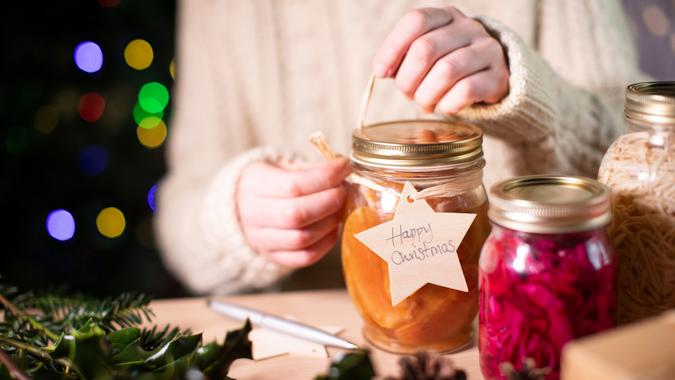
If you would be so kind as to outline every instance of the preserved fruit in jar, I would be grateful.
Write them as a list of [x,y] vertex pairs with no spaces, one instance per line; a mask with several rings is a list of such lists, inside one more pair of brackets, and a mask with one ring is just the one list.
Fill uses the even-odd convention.
[[[370,186],[357,182],[349,185],[342,239],[342,261],[348,291],[364,322],[363,332],[367,339],[380,348],[394,352],[407,353],[423,350],[443,352],[459,349],[469,344],[473,336],[472,322],[477,312],[478,261],[480,250],[490,228],[487,218],[487,199],[481,180],[484,163],[481,150],[482,133],[477,127],[457,122],[417,120],[377,124],[355,131],[352,158],[353,172],[377,186]],[[353,235],[392,220],[405,182],[410,182],[419,191],[442,189],[424,198],[434,211],[477,214],[457,250],[456,249],[468,288],[468,293],[428,283],[393,307],[391,299],[388,264]]]

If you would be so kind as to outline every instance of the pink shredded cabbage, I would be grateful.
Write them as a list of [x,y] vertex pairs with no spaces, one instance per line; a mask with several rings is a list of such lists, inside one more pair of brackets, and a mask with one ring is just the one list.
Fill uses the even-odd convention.
[[479,280],[480,292],[479,305],[479,343],[481,370],[486,379],[505,379],[498,369],[501,362],[510,362],[518,370],[523,369],[524,360],[529,357],[535,359],[537,367],[548,367],[552,370],[547,380],[559,380],[560,356],[563,345],[570,340],[610,328],[615,325],[616,281],[616,259],[602,230],[562,235],[527,234],[495,226],[481,253]]

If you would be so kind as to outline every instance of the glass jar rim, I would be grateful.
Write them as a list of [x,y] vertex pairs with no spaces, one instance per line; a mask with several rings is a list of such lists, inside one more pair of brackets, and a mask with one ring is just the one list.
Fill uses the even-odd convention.
[[[399,120],[369,125],[355,130],[352,135],[352,146],[351,161],[366,167],[382,169],[392,169],[411,172],[420,171],[438,171],[450,169],[457,164],[480,160],[483,156],[482,145],[482,131],[477,126],[456,120]],[[415,141],[416,134],[428,132],[434,137],[439,137],[440,141],[426,142],[420,143]]]
[[469,161],[444,165],[439,165],[432,168],[427,167],[419,168],[402,168],[398,167],[394,168],[389,167],[383,168],[375,167],[368,165],[364,165],[357,161],[351,160],[352,168],[360,172],[364,170],[370,173],[380,173],[386,176],[396,175],[396,173],[404,173],[412,175],[418,174],[422,177],[410,177],[412,178],[432,178],[437,179],[448,178],[452,178],[466,174],[467,172],[484,169],[485,165],[485,160],[481,157],[480,159]]
[[535,175],[514,178],[495,184],[490,190],[490,208],[488,215],[492,222],[514,230],[535,233],[558,233],[577,232],[595,229],[607,225],[611,219],[611,212],[608,188],[597,181],[586,177],[554,175]]
[[627,86],[625,93],[625,102],[624,115],[625,119],[631,122],[643,125],[653,125],[666,128],[671,127],[675,128],[675,81],[652,81],[635,83]]

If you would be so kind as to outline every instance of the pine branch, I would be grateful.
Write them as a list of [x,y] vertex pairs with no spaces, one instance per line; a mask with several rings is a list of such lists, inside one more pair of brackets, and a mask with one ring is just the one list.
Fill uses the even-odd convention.
[[16,380],[30,380],[30,378],[11,360],[7,354],[0,350],[0,364],[4,365],[7,369],[9,373],[10,377]]
[[198,370],[206,378],[221,378],[226,376],[232,362],[238,359],[251,357],[251,343],[247,336],[251,327],[247,322],[242,329],[230,332],[222,345],[215,342],[202,345],[201,334],[192,335],[190,331],[168,326],[140,330],[137,326],[145,320],[150,320],[153,314],[149,306],[150,298],[142,294],[126,293],[116,297],[97,299],[80,295],[69,296],[58,290],[40,293],[17,293],[16,288],[0,283],[0,303],[2,312],[0,328],[0,377],[6,378],[8,374],[18,380],[26,380],[28,375],[37,379],[52,379],[56,378],[74,380],[97,378],[151,379],[156,378],[184,378],[188,370]]
[[48,352],[40,348],[11,338],[0,336],[0,343],[12,346],[19,349],[24,350],[33,355],[41,359],[49,361],[53,360]]
[[11,302],[0,293],[0,303],[8,310],[13,314],[19,318],[25,319],[30,325],[39,330],[45,333],[50,339],[55,340],[59,338],[59,335],[55,333],[50,330],[44,325],[26,313],[22,310],[18,308]]
[[86,322],[91,320],[97,323],[107,332],[113,331],[119,328],[134,326],[140,324],[145,320],[149,321],[153,315],[148,305],[150,300],[149,296],[133,293],[124,293],[116,297],[97,299],[80,295],[73,295],[67,296],[63,294],[63,289],[34,294],[30,292],[16,296],[15,305],[23,309],[35,310],[55,321],[60,321],[56,324],[63,329],[70,327],[76,329],[82,327]]
[[140,334],[140,343],[142,348],[150,352],[163,344],[161,343],[173,340],[180,336],[187,336],[191,335],[191,331],[189,329],[181,330],[178,328],[167,325],[159,331],[157,326],[154,326],[150,329],[143,329]]
[[1,293],[0,294],[0,303],[12,313],[12,314],[19,315],[20,311]]

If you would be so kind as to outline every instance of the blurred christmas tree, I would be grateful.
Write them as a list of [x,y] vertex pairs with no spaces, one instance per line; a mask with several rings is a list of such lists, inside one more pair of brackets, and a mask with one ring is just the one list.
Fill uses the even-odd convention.
[[13,2],[3,6],[2,17],[0,112],[2,119],[3,156],[0,201],[2,205],[0,274],[24,288],[42,288],[65,283],[72,289],[100,295],[135,289],[162,297],[184,292],[164,269],[153,241],[152,222],[154,203],[154,186],[164,173],[163,150],[165,139],[170,132],[171,94],[174,72],[175,3],[171,1],[92,0],[59,2]]

